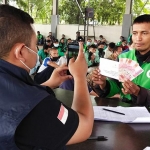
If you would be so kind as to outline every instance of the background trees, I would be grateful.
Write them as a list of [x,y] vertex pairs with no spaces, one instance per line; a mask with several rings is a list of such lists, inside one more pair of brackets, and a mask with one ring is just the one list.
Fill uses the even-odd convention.
[[[126,0],[89,0],[89,4],[87,1],[83,0],[78,0],[78,1],[81,5],[81,7],[84,11],[84,8],[88,6],[94,8],[95,14],[95,20],[96,20],[100,23],[98,24],[107,25],[113,25],[118,24],[118,25],[122,24],[123,15],[125,12],[125,6]],[[75,1],[71,0],[59,0],[59,7],[60,17],[61,21],[65,21],[65,23],[70,23],[68,24],[74,23],[78,23],[79,10]],[[133,11],[133,17],[135,17],[141,14],[146,13],[150,13],[150,4],[149,0],[133,0],[133,8],[132,13]],[[149,9],[148,7],[149,5]]]
[[[95,19],[98,23],[98,24],[105,25],[118,25],[122,24],[123,15],[125,11],[125,4],[126,0],[89,0],[89,4],[87,0],[77,0],[80,5],[83,11],[88,6],[94,8],[95,16],[94,20]],[[36,23],[50,23],[50,19],[52,12],[52,0],[8,0],[11,5],[13,1],[14,2],[15,2],[17,6],[27,12],[34,18]],[[60,23],[71,24],[78,24],[79,21],[80,11],[76,3],[76,0],[59,0],[59,5]],[[132,9],[133,14],[133,18],[141,14],[146,13],[150,13],[150,4],[149,0],[133,0],[133,11]],[[1,3],[3,1],[1,0],[0,0]]]

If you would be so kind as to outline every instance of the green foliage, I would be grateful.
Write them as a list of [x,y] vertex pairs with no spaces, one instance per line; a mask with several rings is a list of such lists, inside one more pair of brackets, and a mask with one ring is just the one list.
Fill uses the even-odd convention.
[[[85,8],[89,6],[89,7],[94,8],[94,20],[98,22],[99,24],[104,25],[118,25],[122,24],[123,16],[125,12],[125,8],[126,0],[78,0],[79,5],[80,5],[83,12],[84,12]],[[52,1],[54,0],[7,0],[10,1],[16,1],[18,7],[29,13],[34,19],[36,23],[50,23],[50,19],[52,12]],[[78,24],[79,22],[83,24],[83,19],[81,16],[81,14],[77,4],[76,5],[76,0],[59,0],[59,9],[60,21],[61,23],[70,24]],[[133,18],[145,13],[150,14],[150,10],[148,6],[150,7],[150,1],[148,0],[133,0],[133,5],[132,10]],[[2,0],[0,0],[1,4]]]
[[150,4],[149,0],[134,0],[133,11],[134,18],[142,14],[150,14],[150,9],[145,6],[149,6],[150,8]]
[[[125,12],[126,0],[89,0],[89,2],[88,4],[86,0],[78,0],[83,11],[84,9],[84,8],[88,6],[94,8],[95,16],[95,18],[94,19],[98,21],[100,25],[118,25],[122,24],[123,16]],[[66,24],[67,23],[71,24],[78,23],[79,10],[78,8],[75,0],[60,0],[59,3],[60,3],[59,8],[61,16],[61,18],[60,18],[63,23],[64,20]],[[134,0],[133,7],[133,16],[137,16],[144,13],[150,13],[150,9],[146,8],[145,6],[149,4],[150,6],[150,4],[149,0]]]
[[19,8],[29,13],[34,19],[36,23],[49,24],[50,24],[50,20],[52,9],[52,0],[13,0],[11,1],[16,1],[17,4]]

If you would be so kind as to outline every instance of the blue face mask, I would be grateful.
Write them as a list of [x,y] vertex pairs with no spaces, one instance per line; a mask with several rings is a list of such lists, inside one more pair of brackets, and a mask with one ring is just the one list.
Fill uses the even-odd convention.
[[92,45],[90,44],[92,43],[87,41],[87,46]]
[[35,73],[37,69],[38,66],[40,66],[39,57],[37,53],[28,47],[26,46],[24,47],[31,51],[35,54],[37,55],[36,63],[34,67],[35,68],[32,68],[28,67],[21,59],[20,61],[24,66],[30,70],[29,74],[31,75]]

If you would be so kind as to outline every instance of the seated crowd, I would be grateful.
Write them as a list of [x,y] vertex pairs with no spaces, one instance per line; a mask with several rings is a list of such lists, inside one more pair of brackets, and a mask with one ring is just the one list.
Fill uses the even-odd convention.
[[[136,78],[135,80],[131,81],[127,80],[122,84],[117,80],[112,79],[105,77],[100,74],[100,69],[98,68],[99,64],[101,58],[109,59],[115,61],[119,61],[119,58],[128,58],[132,60],[136,60],[140,65],[142,67],[143,63],[149,62],[149,52],[143,55],[140,51],[135,51],[137,48],[132,40],[136,40],[134,34],[130,35],[127,42],[123,36],[120,36],[120,41],[116,43],[113,42],[107,43],[106,39],[101,35],[99,36],[99,40],[94,39],[93,44],[90,38],[85,41],[83,39],[81,35],[80,37],[80,32],[76,32],[76,42],[80,41],[83,42],[84,52],[85,57],[88,68],[87,75],[87,83],[89,91],[92,95],[103,97],[111,97],[119,94],[119,96],[123,101],[128,102],[135,102],[141,105],[147,105],[147,96],[143,96],[146,98],[143,101],[139,100],[143,94],[148,95],[147,87],[149,90],[149,87],[144,80],[145,76],[143,76],[143,73]],[[50,58],[46,58],[48,55],[45,55],[45,59],[44,59],[42,64],[39,70],[35,76],[35,80],[38,84],[44,82],[43,79],[46,81],[50,76],[55,68],[67,62],[67,57],[68,51],[67,47],[68,43],[74,42],[70,39],[66,39],[64,33],[61,38],[59,42],[56,38],[53,42],[51,38],[46,42],[51,42],[49,50],[43,48],[43,53],[49,53],[49,57]],[[61,84],[60,87],[61,88],[74,91],[74,79],[68,79]],[[135,24],[142,22],[143,16],[135,20]],[[51,52],[55,50],[57,54],[54,56]],[[61,63],[60,62],[63,56],[65,61]],[[40,69],[44,67],[44,71]],[[149,77],[147,69],[147,77]],[[39,52],[39,56],[42,57]],[[45,75],[46,73],[46,78],[44,79]],[[144,61],[146,57],[146,62]],[[147,68],[143,68],[143,70]]]
[[[91,79],[91,75],[92,73],[99,65],[100,58],[104,58],[112,60],[117,61],[119,55],[123,50],[128,52],[129,48],[123,36],[120,37],[120,42],[117,43],[111,42],[108,45],[106,39],[101,35],[100,34],[98,41],[96,38],[92,43],[92,39],[88,38],[86,42],[81,35],[80,37],[80,32],[76,32],[76,38],[77,39],[73,40],[70,38],[66,39],[65,35],[63,33],[60,40],[56,39],[52,34],[52,32],[49,32],[49,34],[45,39],[42,49],[38,50],[39,60],[39,65],[33,70],[38,70],[34,74],[34,81],[39,84],[43,83],[44,82],[49,79],[54,69],[62,65],[67,65],[67,59],[68,59],[67,55],[69,55],[68,48],[68,44],[73,43],[78,43],[79,41],[83,42],[84,52],[85,58],[88,66],[87,77],[87,81]],[[69,80],[63,82],[59,87],[65,89],[74,91],[74,80],[72,79],[67,79]],[[97,96],[98,96],[92,89],[90,84],[88,84],[90,94]],[[37,33],[37,39],[39,35],[39,31]],[[132,41],[130,39],[130,45],[132,45]]]

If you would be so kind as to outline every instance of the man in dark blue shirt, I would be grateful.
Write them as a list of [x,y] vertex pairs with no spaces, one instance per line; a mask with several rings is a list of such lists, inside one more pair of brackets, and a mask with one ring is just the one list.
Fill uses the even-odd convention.
[[[31,25],[34,21],[29,15],[21,10],[8,5],[0,5],[0,71],[0,78],[1,76],[0,85],[0,150],[19,150],[17,149],[26,150],[62,150],[66,144],[74,144],[86,140],[91,134],[93,123],[93,112],[86,81],[86,77],[87,67],[83,52],[83,46],[80,42],[80,48],[77,60],[71,59],[69,63],[69,72],[73,75],[75,82],[73,103],[71,108],[66,107],[63,103],[56,99],[52,89],[56,87],[63,81],[71,77],[66,74],[67,68],[66,66],[55,69],[50,79],[40,85],[34,83],[34,82],[29,75],[30,71],[35,66],[37,61],[38,61],[36,45],[37,41],[35,32]],[[80,64],[82,67],[78,67]]]

